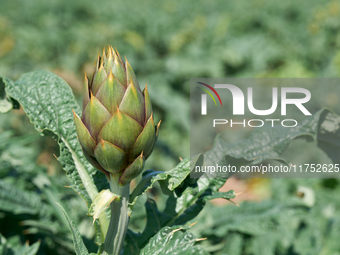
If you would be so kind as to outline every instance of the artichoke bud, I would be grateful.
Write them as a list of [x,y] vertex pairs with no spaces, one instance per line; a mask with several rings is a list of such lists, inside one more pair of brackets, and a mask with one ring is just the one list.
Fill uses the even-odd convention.
[[148,93],[147,86],[142,91],[132,68],[126,59],[124,63],[118,52],[110,46],[107,51],[103,50],[103,55],[98,57],[94,72],[91,81],[85,76],[84,86],[85,90],[83,98],[83,110],[81,118],[74,114],[77,135],[85,156],[93,166],[108,176],[112,175],[119,176],[119,185],[124,185],[128,183],[142,172],[145,160],[149,157],[153,149],[158,134],[159,124],[155,126],[150,98]]

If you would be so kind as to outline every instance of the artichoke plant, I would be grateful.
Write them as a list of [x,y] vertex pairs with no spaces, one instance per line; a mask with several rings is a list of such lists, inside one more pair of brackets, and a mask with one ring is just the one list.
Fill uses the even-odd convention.
[[120,185],[126,185],[134,178],[138,176],[143,170],[144,162],[152,152],[158,133],[159,124],[155,126],[150,98],[148,93],[147,86],[142,91],[132,68],[126,59],[124,63],[118,52],[110,46],[107,51],[103,50],[103,55],[98,57],[93,75],[90,81],[85,74],[85,92],[83,98],[83,111],[81,119],[74,113],[76,127],[78,138],[83,150],[84,154],[91,164],[109,177],[114,176],[118,180]]

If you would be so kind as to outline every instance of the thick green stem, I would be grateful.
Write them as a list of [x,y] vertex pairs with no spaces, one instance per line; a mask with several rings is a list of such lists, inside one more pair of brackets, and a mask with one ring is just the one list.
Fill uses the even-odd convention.
[[115,176],[111,176],[110,185],[111,192],[117,195],[120,195],[121,197],[120,201],[114,201],[110,204],[111,210],[111,217],[109,226],[108,230],[104,244],[103,255],[120,255],[123,244],[127,230],[129,221],[128,209],[129,195],[129,184],[122,186],[118,185],[118,180]]

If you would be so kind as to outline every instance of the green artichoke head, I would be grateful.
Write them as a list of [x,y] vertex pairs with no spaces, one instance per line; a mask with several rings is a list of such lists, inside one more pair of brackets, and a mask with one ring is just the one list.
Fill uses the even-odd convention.
[[102,56],[98,58],[92,78],[89,80],[85,74],[85,90],[83,98],[83,110],[81,118],[74,114],[76,129],[79,141],[83,150],[84,154],[91,164],[109,177],[113,175],[118,179],[120,185],[125,185],[142,172],[145,160],[149,157],[153,149],[158,134],[159,124],[155,126],[150,98],[148,93],[147,86],[142,91],[134,73],[134,72],[126,59],[124,63],[118,52],[111,47],[106,50],[104,48]]

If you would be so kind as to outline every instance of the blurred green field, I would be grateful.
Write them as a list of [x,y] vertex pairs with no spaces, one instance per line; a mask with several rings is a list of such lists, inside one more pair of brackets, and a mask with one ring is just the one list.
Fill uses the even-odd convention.
[[[147,83],[154,107],[156,120],[162,120],[160,135],[153,153],[145,166],[162,172],[172,168],[179,162],[179,158],[189,157],[189,90],[190,78],[237,77],[277,77],[281,78],[318,77],[339,77],[340,70],[340,1],[288,1],[271,0],[209,1],[205,0],[187,1],[164,1],[148,0],[144,1],[34,0],[0,0],[0,75],[16,80],[23,73],[46,68],[62,77],[72,87],[80,105],[84,71],[91,75],[98,52],[108,45],[114,45],[128,59],[142,85]],[[337,240],[340,235],[340,182],[336,179],[278,179],[271,182],[257,180],[258,184],[249,188],[263,202],[247,202],[239,207],[209,205],[198,218],[194,233],[200,237],[208,237],[208,241],[203,241],[201,245],[213,254],[340,254],[340,244]],[[60,202],[70,211],[91,251],[96,251],[90,245],[94,235],[86,205],[72,190],[65,188],[69,184],[64,172],[52,154],[59,155],[58,145],[51,138],[40,137],[22,110],[0,115],[0,188],[5,194],[13,185],[19,192],[7,193],[14,198],[24,189],[28,197],[34,197],[34,204],[12,206],[0,203],[0,254],[10,254],[1,250],[7,242],[8,247],[19,247],[27,241],[31,244],[41,239],[41,245],[37,254],[72,254],[73,247],[72,240],[64,220],[59,213],[51,211],[55,205],[51,195],[57,196]],[[300,187],[307,187],[314,200],[307,208],[296,208],[292,201],[300,199],[296,194]],[[142,200],[136,207],[141,209],[132,216],[131,229],[140,230],[145,224],[145,212]],[[149,192],[150,196],[162,204],[162,193],[156,188]],[[19,249],[15,254],[23,254]]]

